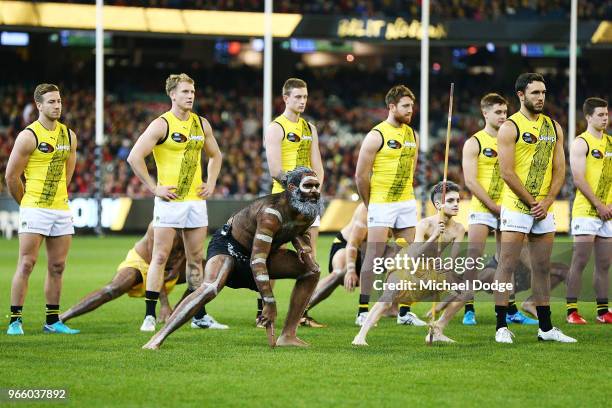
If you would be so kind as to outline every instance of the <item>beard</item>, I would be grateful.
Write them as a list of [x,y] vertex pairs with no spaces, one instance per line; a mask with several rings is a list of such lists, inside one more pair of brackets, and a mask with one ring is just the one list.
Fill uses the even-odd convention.
[[294,189],[294,190],[290,192],[289,203],[292,208],[301,214],[309,218],[315,219],[318,215],[322,214],[323,208],[323,204],[320,199],[315,202],[313,202],[306,200],[298,189]]
[[525,108],[530,112],[536,114],[541,113],[543,110],[543,106],[542,104],[542,108],[536,108],[536,107],[533,103],[526,99],[525,98],[524,104]]

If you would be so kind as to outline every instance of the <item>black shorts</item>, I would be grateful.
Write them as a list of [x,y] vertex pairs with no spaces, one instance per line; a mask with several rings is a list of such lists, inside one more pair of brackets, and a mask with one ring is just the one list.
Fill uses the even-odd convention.
[[250,265],[250,255],[249,251],[233,238],[231,234],[231,227],[225,225],[224,227],[216,231],[211,240],[208,246],[207,253],[207,259],[209,260],[216,255],[230,255],[234,260],[234,266],[227,279],[225,286],[235,289],[246,288],[254,291],[258,291]]
[[[328,269],[329,273],[333,273],[333,258],[338,251],[346,248],[347,242],[344,238],[341,232],[338,232],[332,245],[330,249]],[[360,275],[360,271],[362,263],[361,256],[361,252],[358,248],[358,251],[356,261],[356,271],[358,276]]]

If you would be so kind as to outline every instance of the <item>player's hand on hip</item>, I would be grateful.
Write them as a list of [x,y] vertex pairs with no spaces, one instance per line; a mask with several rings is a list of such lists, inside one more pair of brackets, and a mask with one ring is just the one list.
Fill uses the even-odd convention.
[[352,271],[347,271],[344,278],[344,285],[345,289],[349,292],[352,292],[356,287],[359,281],[359,279],[357,275],[355,270],[350,270]]
[[198,195],[200,198],[205,199],[209,198],[214,192],[215,187],[214,185],[210,185],[207,183],[202,183],[197,189]]
[[261,324],[265,326],[268,326],[274,323],[277,315],[277,309],[275,303],[265,303],[262,310],[262,313],[258,319]]
[[169,201],[178,198],[178,196],[176,193],[176,186],[156,186],[155,190],[154,191],[154,195],[164,200]]

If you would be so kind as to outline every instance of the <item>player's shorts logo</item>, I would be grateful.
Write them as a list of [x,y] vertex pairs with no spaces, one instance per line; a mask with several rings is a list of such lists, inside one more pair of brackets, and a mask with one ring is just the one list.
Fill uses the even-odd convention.
[[507,219],[503,218],[505,219],[502,219],[502,224],[505,225],[507,224]]
[[291,132],[287,134],[287,140],[291,142],[300,142],[301,140],[300,136],[292,132]]
[[23,228],[26,228],[27,227],[27,223],[28,222],[24,221],[21,223],[21,227]]
[[173,141],[177,142],[178,143],[183,143],[187,141],[187,137],[184,135],[180,133],[176,132],[174,132],[171,137]]
[[526,143],[531,144],[535,144],[537,141],[538,140],[536,136],[531,133],[527,132],[525,132],[522,136],[522,138]]
[[498,156],[498,154],[494,149],[490,148],[486,148],[484,149],[483,150],[483,155],[490,158],[493,158]]
[[594,149],[591,151],[591,155],[596,159],[602,159],[604,157],[603,153],[599,150],[598,149]]
[[41,142],[38,146],[38,150],[42,152],[43,153],[51,153],[54,151],[54,147],[51,145],[45,142]]
[[402,145],[399,141],[392,139],[390,139],[387,143],[388,147],[392,149],[399,149],[403,146]]

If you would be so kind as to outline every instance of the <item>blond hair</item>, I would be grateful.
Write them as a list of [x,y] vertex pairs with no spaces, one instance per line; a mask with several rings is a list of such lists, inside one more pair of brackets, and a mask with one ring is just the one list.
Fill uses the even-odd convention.
[[167,95],[170,96],[171,91],[173,91],[177,87],[179,83],[183,82],[187,82],[191,84],[195,84],[194,80],[185,73],[178,74],[172,74],[167,78],[165,87]]
[[303,88],[307,88],[307,86],[306,82],[300,79],[296,78],[290,78],[285,81],[285,82],[283,86],[282,93],[287,96],[290,95],[292,90],[294,89]]
[[59,89],[57,85],[53,84],[44,83],[36,86],[34,93],[34,101],[37,103],[42,103],[43,101],[43,95],[50,92],[59,92]]

